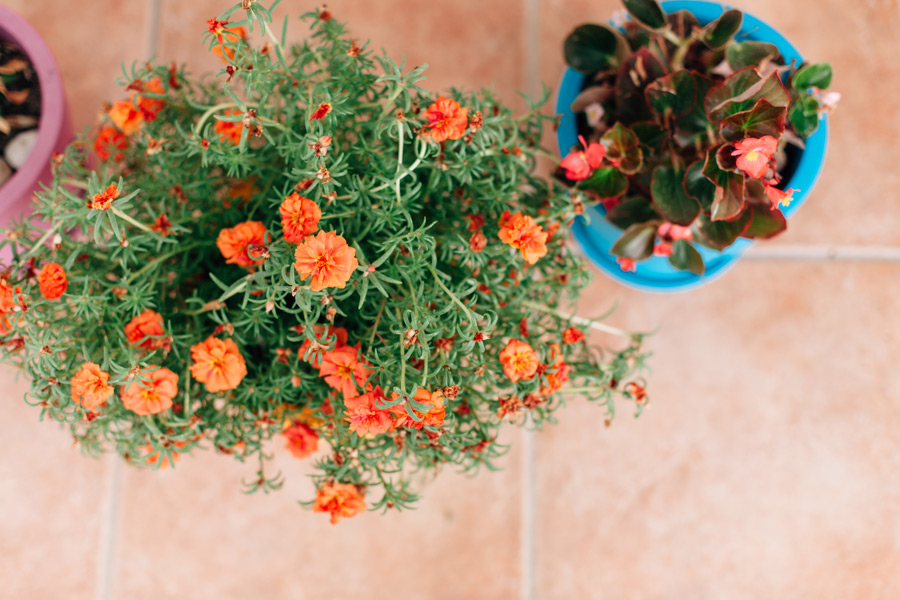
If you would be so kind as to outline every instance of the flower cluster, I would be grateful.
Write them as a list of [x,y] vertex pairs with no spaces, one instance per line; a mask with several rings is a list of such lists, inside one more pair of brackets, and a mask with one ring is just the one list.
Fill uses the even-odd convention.
[[587,75],[584,88],[571,104],[571,111],[582,114],[580,144],[561,160],[556,176],[575,191],[603,204],[608,220],[625,231],[611,249],[623,270],[635,270],[637,261],[664,255],[674,267],[703,275],[705,264],[694,243],[721,251],[739,238],[766,239],[781,233],[788,226],[780,209],[789,206],[797,189],[785,189],[786,175],[794,168],[805,139],[817,131],[820,115],[832,109],[840,94],[822,92],[832,80],[830,64],[786,65],[777,46],[751,39],[735,40],[744,19],[740,10],[728,9],[713,23],[703,25],[686,9],[666,15],[657,0],[625,0],[631,20],[622,20],[616,28],[593,24],[578,26],[566,39],[563,52],[570,67]]
[[575,207],[565,188],[533,176],[543,123],[538,103],[518,119],[489,92],[433,96],[421,88],[422,68],[406,72],[348,38],[341,23],[322,12],[307,14],[312,38],[292,48],[271,37],[260,46],[252,44],[253,31],[270,31],[270,12],[255,1],[209,21],[206,36],[225,64],[216,83],[190,81],[176,65],[135,67],[124,99],[113,104],[95,129],[54,160],[55,181],[38,195],[37,218],[14,224],[2,241],[14,257],[0,278],[0,333],[4,358],[22,366],[33,380],[29,398],[50,419],[67,424],[85,452],[116,451],[136,466],[174,467],[179,456],[204,448],[259,464],[248,490],[279,488],[282,477],[267,470],[271,453],[283,449],[299,459],[313,460],[317,497],[308,504],[336,522],[366,509],[404,508],[417,499],[409,481],[417,470],[490,466],[505,450],[496,442],[502,421],[545,423],[569,393],[598,402],[611,420],[617,397],[644,406],[641,337],[628,335],[617,351],[602,353],[588,345],[587,323],[568,316],[567,304],[588,281],[587,269],[565,246]]

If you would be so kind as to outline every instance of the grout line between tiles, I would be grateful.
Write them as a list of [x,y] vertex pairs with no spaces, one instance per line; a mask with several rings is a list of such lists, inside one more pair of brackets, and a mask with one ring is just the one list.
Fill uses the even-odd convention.
[[161,0],[147,0],[149,4],[149,17],[147,27],[147,37],[146,56],[145,58],[149,60],[156,57],[157,49],[158,51],[159,26],[161,11]]
[[106,498],[106,505],[104,509],[104,517],[101,527],[97,577],[96,596],[97,600],[111,600],[111,587],[115,564],[115,549],[117,533],[119,494],[122,461],[117,456],[113,456],[107,483]]
[[744,255],[745,258],[755,260],[795,260],[830,261],[885,262],[900,262],[900,247],[854,246],[804,245],[791,246],[783,245],[770,246],[763,244],[748,249]]
[[[537,436],[529,419],[522,431],[521,439],[522,449],[520,548],[520,591],[522,600],[535,600],[537,596],[537,580],[538,572],[536,536],[536,497],[537,491],[536,458]],[[522,43],[524,50],[523,70],[525,90],[528,95],[533,98],[539,94],[540,89],[540,46],[539,0],[523,0],[524,19],[522,33]]]

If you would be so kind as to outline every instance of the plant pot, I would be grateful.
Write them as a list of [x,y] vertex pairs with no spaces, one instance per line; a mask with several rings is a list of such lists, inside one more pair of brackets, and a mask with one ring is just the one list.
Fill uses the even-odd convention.
[[[11,220],[29,212],[33,193],[40,188],[40,184],[51,180],[51,158],[54,152],[62,152],[73,137],[73,130],[59,70],[51,52],[37,31],[26,20],[0,5],[0,40],[11,42],[19,46],[29,59],[36,73],[41,94],[41,104],[37,141],[24,164],[0,188],[0,227],[7,227]],[[3,260],[8,259],[8,250],[4,250]]]
[[[622,272],[610,250],[622,231],[606,220],[604,206],[598,204],[585,210],[588,219],[578,217],[572,227],[575,238],[593,263],[613,279],[635,289],[657,292],[672,292],[689,290],[703,285],[717,278],[734,265],[746,249],[755,242],[741,237],[732,246],[720,251],[696,245],[706,265],[706,273],[702,276],[674,269],[665,257],[653,257],[637,263],[635,272]],[[783,210],[785,217],[790,218],[808,198],[823,166],[827,143],[827,120],[822,118],[816,132],[806,140],[806,147],[795,156],[794,172],[786,179],[786,187],[798,189],[793,202]],[[562,156],[579,143],[576,116],[570,109],[571,103],[582,89],[586,76],[572,69],[567,69],[562,77],[557,96],[556,113],[562,115],[557,134],[557,142]],[[767,42],[776,45],[787,63],[794,59],[798,65],[803,62],[800,54],[790,42],[768,25],[745,12],[742,27],[735,39]],[[703,25],[718,18],[726,10],[721,4],[696,0],[673,0],[660,3],[667,13],[683,10],[692,12]]]

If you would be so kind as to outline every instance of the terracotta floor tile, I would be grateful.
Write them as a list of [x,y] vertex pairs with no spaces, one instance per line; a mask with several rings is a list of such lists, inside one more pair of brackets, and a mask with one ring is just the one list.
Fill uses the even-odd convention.
[[0,384],[4,390],[0,404],[0,436],[5,450],[0,454],[0,538],[0,599],[51,600],[65,599],[82,600],[94,598],[102,525],[107,499],[108,460],[95,460],[82,456],[72,443],[72,438],[54,422],[38,422],[40,410],[26,405],[23,399],[29,384],[23,379],[15,380],[15,370],[5,366],[0,369]]
[[54,55],[62,73],[74,126],[76,131],[94,123],[102,103],[117,99],[122,95],[122,89],[115,80],[122,76],[122,63],[129,69],[133,61],[146,61],[148,49],[147,36],[151,0],[101,0],[93,2],[60,2],[56,0],[4,0],[3,4],[29,21],[42,36]]
[[606,280],[597,280],[581,305],[582,316],[600,315],[617,299],[621,307],[611,322],[638,330],[662,329],[647,343],[653,353],[649,383],[652,402],[639,420],[624,403],[611,429],[604,430],[600,408],[575,401],[538,440],[539,598],[841,598],[888,598],[900,588],[899,563],[900,442],[898,438],[900,377],[893,363],[900,350],[896,298],[900,291],[900,266],[880,264],[766,263],[745,260],[723,279],[690,294],[667,296],[632,293]]
[[175,470],[155,473],[125,470],[113,597],[137,600],[175,597],[190,589],[192,599],[239,600],[261,598],[268,600],[338,598],[451,600],[469,598],[506,600],[518,596],[520,502],[518,432],[510,430],[505,437],[518,445],[499,464],[505,469],[498,473],[483,472],[473,479],[448,471],[425,486],[418,510],[384,515],[369,513],[330,526],[326,515],[311,513],[295,504],[298,499],[309,500],[315,493],[305,474],[309,462],[295,460],[279,447],[277,463],[288,479],[283,489],[271,495],[242,495],[240,481],[253,476],[254,467],[208,453],[182,459]]
[[[841,0],[823,0],[818,2],[773,0],[744,0],[727,3],[761,18],[783,34],[812,62],[831,62],[835,73],[832,87],[844,95],[830,122],[830,136],[825,168],[812,196],[791,221],[788,232],[770,244],[824,244],[895,245],[900,243],[900,230],[894,217],[899,216],[896,200],[900,195],[900,176],[893,162],[896,148],[900,142],[900,110],[897,103],[888,100],[900,96],[900,70],[896,58],[900,53],[900,10],[893,0],[874,0],[849,6]],[[542,80],[549,85],[556,85],[564,68],[561,43],[573,27],[585,22],[607,22],[612,12],[622,6],[620,0],[540,0],[540,71]]]
[[[425,63],[429,64],[424,88],[437,92],[453,86],[469,89],[491,86],[507,101],[522,107],[515,91],[524,87],[522,19],[522,0],[494,0],[488,10],[482,0],[460,0],[453,2],[424,2],[412,0],[331,0],[326,4],[334,17],[349,24],[349,31],[363,40],[370,39],[374,48],[384,48],[398,64],[405,54],[408,68]],[[232,3],[219,0],[200,0],[193,2],[162,0],[160,58],[165,61],[176,60],[194,66],[194,73],[221,69],[219,58],[210,56],[200,38],[207,19],[216,16]],[[286,0],[276,9],[275,20],[279,33],[284,15],[290,13],[289,40],[300,41],[307,32],[307,26],[295,17],[314,8],[316,4],[298,0]]]

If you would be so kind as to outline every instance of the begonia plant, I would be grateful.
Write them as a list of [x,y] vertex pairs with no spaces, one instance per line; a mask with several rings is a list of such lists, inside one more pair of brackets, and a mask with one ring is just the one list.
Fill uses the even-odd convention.
[[561,160],[556,177],[592,200],[604,203],[608,220],[624,231],[611,250],[623,270],[634,270],[636,261],[664,255],[675,268],[703,275],[706,266],[694,243],[721,251],[740,238],[768,239],[786,230],[787,222],[780,208],[789,205],[796,190],[784,187],[804,140],[816,131],[821,113],[832,109],[840,95],[824,92],[833,79],[830,64],[786,64],[776,45],[737,36],[744,18],[741,10],[728,9],[714,22],[702,26],[690,11],[681,10],[666,15],[657,0],[623,0],[626,12],[616,26],[581,24],[564,41],[564,58],[570,67],[587,75],[586,85],[570,106],[580,119],[581,144]]
[[[644,404],[642,337],[571,316],[571,304],[589,280],[588,268],[565,247],[575,207],[566,188],[533,175],[544,121],[537,103],[517,116],[491,93],[450,92],[437,98],[419,86],[425,67],[408,70],[349,37],[344,26],[325,9],[303,15],[311,30],[305,42],[292,45],[272,30],[271,10],[258,1],[246,0],[207,23],[206,39],[225,64],[215,80],[190,78],[179,66],[135,65],[126,77],[124,97],[108,106],[99,125],[54,159],[54,183],[38,195],[35,218],[13,224],[2,243],[14,256],[0,283],[2,357],[21,366],[32,381],[28,399],[44,417],[67,425],[84,452],[115,451],[137,467],[174,466],[179,456],[204,448],[257,464],[247,491],[277,489],[283,476],[271,472],[270,455],[284,445],[297,458],[315,457],[313,510],[330,514],[333,523],[364,510],[408,507],[417,499],[409,481],[418,470],[490,468],[504,451],[497,434],[502,421],[543,425],[570,398],[600,403],[599,424],[613,417],[616,399],[624,397],[640,411]],[[614,350],[602,352],[585,337],[590,326],[624,336]]]

